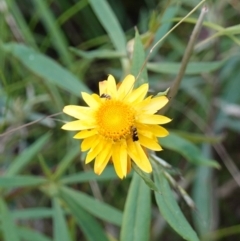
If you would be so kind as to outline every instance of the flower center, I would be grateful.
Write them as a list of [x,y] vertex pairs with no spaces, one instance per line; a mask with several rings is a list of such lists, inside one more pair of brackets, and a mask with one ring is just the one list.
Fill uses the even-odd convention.
[[96,120],[99,127],[98,131],[100,135],[107,139],[114,141],[114,142],[119,141],[122,139],[126,139],[129,135],[131,135],[132,126],[134,125],[135,119],[135,113],[134,109],[130,106],[120,101],[116,100],[113,100],[109,99],[111,100],[105,100],[96,113]]

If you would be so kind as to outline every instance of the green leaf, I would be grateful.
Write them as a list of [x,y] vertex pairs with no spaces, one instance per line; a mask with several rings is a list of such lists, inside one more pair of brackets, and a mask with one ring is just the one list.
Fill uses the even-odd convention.
[[56,62],[50,58],[22,44],[10,43],[9,44],[5,44],[3,49],[8,53],[12,54],[16,58],[27,68],[42,79],[58,86],[64,90],[68,91],[74,95],[79,96],[81,92],[91,92],[87,87],[70,72],[68,71]]
[[[154,45],[168,32],[173,24],[172,18],[176,15],[179,9],[179,6],[168,6],[166,10],[165,10],[163,15],[160,21],[161,21],[161,26],[160,24],[159,28],[156,33],[155,36],[153,44]],[[151,60],[152,59],[161,47],[164,42],[164,41],[166,38],[159,43],[158,44],[154,49],[150,56]]]
[[19,219],[24,220],[29,219],[31,220],[36,219],[51,218],[53,214],[52,209],[48,208],[27,208],[29,209],[17,210],[13,211],[12,214],[11,214],[14,219]]
[[41,137],[33,144],[26,149],[15,159],[14,159],[12,163],[8,168],[5,175],[8,176],[12,176],[17,174],[23,170],[28,163],[32,160],[33,160],[33,157],[37,155],[49,139],[50,138],[50,134],[48,133]]
[[155,192],[155,197],[161,214],[168,223],[177,233],[183,237],[183,239],[190,241],[199,241],[199,240],[195,232],[189,224],[188,222],[182,213],[174,197],[171,189],[170,188],[169,184],[164,175],[161,171],[157,172],[157,170],[153,172],[154,176],[154,181],[161,193],[161,194]]
[[9,211],[5,202],[1,197],[0,199],[0,210],[2,218],[1,226],[3,235],[3,240],[6,241],[20,241],[16,228],[16,227],[13,221]]
[[47,180],[43,178],[31,176],[9,176],[11,177],[6,176],[2,176],[1,178],[0,176],[0,187],[11,188],[24,187],[28,187],[41,185],[47,182]]
[[72,58],[67,48],[68,46],[67,39],[61,29],[58,25],[53,14],[53,12],[50,7],[49,9],[48,2],[46,1],[38,0],[34,0],[33,2],[35,6],[35,10],[41,19],[51,39],[53,45],[51,46],[55,47],[58,52],[61,59],[66,65],[70,65],[72,61]]
[[[209,233],[211,231],[212,227],[211,222],[213,218],[213,214],[211,211],[214,205],[215,205],[214,200],[214,191],[213,193],[214,186],[213,173],[213,169],[208,167],[198,167],[196,170],[194,183],[193,188],[193,197],[196,207],[197,212],[193,212],[192,214],[194,223],[196,228],[197,229],[200,236],[203,237]],[[212,149],[210,145],[208,144],[204,144],[202,148],[202,150],[203,154],[207,157],[211,157]]]
[[59,178],[66,170],[66,169],[70,167],[72,162],[73,162],[76,156],[79,155],[79,145],[75,146],[77,147],[72,147],[71,150],[69,150],[60,162],[57,167],[56,171],[55,171],[53,179],[55,180]]
[[[193,75],[205,73],[208,73],[216,70],[223,66],[225,62],[225,60],[221,61],[205,62],[191,62],[189,63],[185,72],[186,75]],[[164,62],[160,62],[162,63],[148,63],[147,66],[148,70],[152,71],[156,73],[171,74],[178,74],[181,64],[182,63],[174,63],[170,62],[168,63]]]
[[61,197],[66,204],[68,208],[69,208],[71,213],[75,218],[81,229],[86,237],[88,241],[109,241],[100,225],[99,224],[94,217],[93,217],[87,212],[70,196],[62,192],[61,193]]
[[91,51],[82,51],[82,50],[71,47],[70,50],[78,56],[87,59],[110,59],[117,58],[126,57],[126,53],[119,52],[119,51],[104,49],[95,50]]
[[161,96],[166,96],[167,95],[170,88],[167,88],[166,90],[162,92],[158,92],[156,95],[156,97]]
[[39,232],[32,230],[28,228],[24,228],[22,227],[17,229],[18,232],[20,237],[25,241],[51,241],[53,240],[43,234]]
[[71,241],[69,235],[68,228],[66,224],[65,218],[61,207],[58,199],[57,198],[53,198],[52,203],[53,201],[53,210],[54,214],[53,219],[54,224],[53,228],[54,234],[54,240],[57,241]]
[[138,174],[134,173],[133,177],[128,194],[124,209],[124,213],[121,231],[120,237],[120,241],[148,241],[150,237],[149,238],[150,231],[151,209],[151,205],[150,190],[139,176]]
[[197,209],[197,213],[193,211],[193,218],[195,226],[201,236],[204,236],[210,231],[211,227],[211,212],[212,192],[212,188],[213,188],[211,184],[213,180],[212,179],[212,169],[208,167],[198,167],[196,172],[195,181],[193,189],[193,198]]
[[[93,180],[98,181],[103,181],[115,179],[117,178],[116,174],[113,167],[106,167],[104,171],[101,175],[97,175],[92,171],[86,171],[66,176],[59,181],[63,184],[68,184],[79,183],[88,182]],[[128,176],[129,178],[129,175]]]
[[106,0],[101,0],[101,2],[98,1],[100,0],[89,0],[89,2],[91,6],[97,17],[103,26],[110,38],[113,44],[117,50],[123,53],[126,53],[126,42],[125,35],[114,13]]
[[149,174],[143,171],[133,162],[132,163],[132,167],[137,174],[141,177],[147,186],[151,189],[155,191],[159,191],[156,186],[154,182],[152,180]]
[[223,141],[224,136],[218,135],[213,136],[208,136],[201,134],[194,133],[178,130],[172,130],[171,133],[173,133],[185,139],[186,139],[191,142],[196,143],[208,143],[212,144],[219,143],[222,141]]
[[179,153],[183,156],[190,162],[197,165],[202,165],[214,167],[219,169],[221,167],[220,166],[216,161],[203,157],[199,149],[193,144],[185,139],[175,134],[171,133],[170,134],[170,135],[164,138],[160,138],[160,143],[164,148],[169,149],[175,151]]
[[[134,47],[132,60],[131,73],[132,74],[136,77],[138,76],[138,82],[136,83],[148,83],[148,78],[146,66],[142,69],[145,59],[145,54],[144,47],[142,43],[141,39],[137,30],[137,28],[135,32]],[[141,73],[139,72],[142,71]],[[139,76],[137,75],[140,74]]]
[[29,24],[24,16],[24,12],[20,10],[20,9],[16,1],[10,0],[12,1],[7,1],[6,4],[7,4],[9,8],[9,12],[13,15],[16,22],[17,22],[17,26],[21,29],[21,33],[22,33],[24,38],[24,42],[25,42],[37,48],[37,45],[33,35],[34,34],[29,27]]
[[107,204],[95,199],[88,195],[81,192],[73,191],[75,190],[66,187],[62,187],[61,189],[61,193],[63,196],[67,196],[74,200],[76,204],[80,206],[91,214],[101,219],[114,224],[120,226],[122,221],[122,214],[120,211],[113,207]]

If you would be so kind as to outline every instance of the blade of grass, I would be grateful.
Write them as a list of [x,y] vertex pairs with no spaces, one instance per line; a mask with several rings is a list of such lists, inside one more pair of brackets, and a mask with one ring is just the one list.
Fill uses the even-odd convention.
[[99,201],[81,192],[73,191],[75,190],[66,187],[62,187],[61,190],[61,196],[67,196],[73,200],[78,206],[80,206],[91,214],[101,219],[119,226],[121,225],[122,217],[122,213],[118,210],[105,203]]
[[62,208],[61,207],[58,199],[57,198],[53,198],[52,202],[53,204],[53,210],[54,214],[53,218],[54,224],[53,226],[54,238],[55,241],[70,241],[69,233],[68,231],[68,227],[66,223]]
[[[100,4],[98,0],[89,0],[89,2],[91,6],[97,17],[106,31],[112,42],[117,51],[124,53],[122,54],[126,54],[126,40],[125,35],[114,13],[106,0],[101,0]],[[124,73],[125,72],[126,72],[128,68],[128,62],[126,58],[122,58],[121,60]]]
[[35,48],[37,48],[37,45],[31,30],[26,22],[26,21],[23,15],[18,6],[14,0],[9,0],[7,1],[6,1],[9,7],[9,8],[13,14],[14,18],[15,18],[18,25],[19,25],[19,29],[20,29],[24,37],[25,42],[26,42]]
[[70,175],[67,176],[62,178],[60,181],[63,184],[67,184],[82,183],[91,181],[95,180],[96,181],[105,181],[115,179],[117,178],[114,168],[110,167],[106,167],[104,171],[101,175],[97,175],[92,171],[86,171]]
[[53,214],[53,213],[52,209],[48,208],[41,207],[37,208],[28,208],[26,209],[13,211],[12,214],[11,214],[14,219],[26,220],[31,219],[31,220],[36,219],[51,218]]
[[133,177],[128,194],[124,209],[124,213],[121,231],[120,237],[120,241],[145,241],[149,240],[150,229],[150,225],[151,205],[150,191],[149,187],[148,187],[137,173],[134,173]]
[[5,202],[1,197],[0,199],[0,207],[2,219],[1,221],[2,227],[1,227],[2,229],[4,241],[20,241],[20,239],[17,232],[16,227],[12,219],[6,203]]
[[201,153],[197,146],[196,146],[190,142],[183,138],[175,134],[171,133],[170,134],[170,135],[164,138],[159,139],[162,146],[167,149],[172,150],[179,153],[183,156],[190,162],[196,165],[202,165],[211,166],[219,169],[220,165],[215,161],[211,159],[205,158]]
[[87,212],[78,204],[77,204],[76,200],[72,199],[73,198],[68,195],[64,194],[60,196],[64,202],[65,202],[71,213],[75,218],[80,227],[88,241],[109,241],[100,225],[99,224],[94,217],[93,217]]
[[9,188],[26,187],[36,186],[41,185],[47,182],[47,180],[43,178],[31,176],[18,176],[14,175],[16,176],[4,176],[0,177],[0,187]]
[[45,81],[47,81],[56,85],[63,89],[68,91],[74,95],[79,96],[81,91],[87,92],[91,92],[79,79],[66,69],[50,58],[42,54],[37,52],[31,48],[21,44],[9,43],[10,44],[5,44],[3,48],[6,52],[11,54],[21,62],[22,64],[36,75],[40,77]]
[[145,83],[148,83],[148,78],[146,66],[145,66],[141,69],[142,66],[145,58],[145,54],[144,47],[143,45],[137,29],[135,30],[134,47],[132,60],[131,71],[131,75],[132,73],[135,77],[136,75],[136,80],[138,80],[138,85]]
[[55,46],[63,63],[65,63],[65,65],[70,66],[72,62],[72,58],[67,48],[68,48],[68,44],[67,40],[65,36],[59,27],[54,16],[51,11],[49,6],[47,5],[47,1],[38,0],[34,0],[33,2],[37,13],[43,22],[48,33],[51,38],[53,46]]
[[19,234],[20,237],[25,241],[53,241],[53,240],[46,236],[42,233],[35,231],[25,227],[19,227],[17,230]]
[[[185,74],[188,75],[195,75],[199,74],[212,72],[220,68],[224,65],[225,61],[226,60],[221,60],[223,61],[205,62],[193,62],[189,63],[186,69]],[[156,73],[171,74],[176,74],[179,72],[181,65],[181,63],[174,63],[168,62],[170,63],[165,62],[163,63],[148,63],[147,66],[148,70],[152,71]]]
[[155,191],[155,196],[157,203],[158,206],[161,213],[164,218],[175,231],[186,240],[191,241],[199,241],[199,240],[195,232],[189,224],[178,205],[173,195],[172,190],[171,190],[168,182],[162,171],[157,171],[157,169],[155,169],[154,174],[154,179],[155,183],[160,191],[160,194],[156,192]]
[[43,147],[46,144],[50,137],[50,135],[51,134],[47,133],[40,138],[33,144],[26,149],[15,159],[14,159],[12,163],[7,170],[5,174],[7,176],[13,176],[17,174],[22,171],[25,168],[26,164],[27,166],[32,159],[33,161],[33,157],[36,156]]
[[71,164],[75,159],[78,154],[79,156],[79,146],[75,146],[77,147],[73,148],[68,152],[67,153],[63,158],[58,165],[56,170],[53,176],[53,180],[55,180],[61,177],[66,170]]

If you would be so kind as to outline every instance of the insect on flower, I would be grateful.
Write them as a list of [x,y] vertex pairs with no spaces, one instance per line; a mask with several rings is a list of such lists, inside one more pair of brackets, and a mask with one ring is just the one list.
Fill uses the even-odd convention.
[[133,141],[138,141],[139,140],[138,135],[137,128],[132,126],[131,128],[132,130],[132,137]]
[[117,175],[121,178],[126,177],[127,173],[131,170],[132,160],[142,170],[147,173],[152,172],[152,167],[147,155],[146,149],[157,151],[163,150],[159,144],[157,137],[164,137],[168,135],[168,131],[160,125],[167,123],[171,121],[168,117],[156,114],[158,110],[167,104],[168,100],[167,96],[146,96],[149,87],[147,83],[143,84],[134,90],[135,77],[132,75],[127,75],[119,87],[116,82],[113,76],[110,74],[106,80],[99,82],[99,94],[89,94],[82,91],[82,97],[88,106],[83,106],[69,105],[64,107],[63,112],[77,119],[62,126],[62,129],[72,131],[78,131],[74,138],[83,140],[81,146],[81,151],[88,151],[86,158],[85,163],[89,163],[94,160],[94,169],[95,173],[100,175],[109,162],[113,163]]
[[107,94],[103,93],[100,97],[101,98],[111,99],[111,96]]

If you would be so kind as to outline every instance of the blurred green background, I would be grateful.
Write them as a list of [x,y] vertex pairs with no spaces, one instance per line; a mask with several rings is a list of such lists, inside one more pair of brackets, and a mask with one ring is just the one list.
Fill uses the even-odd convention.
[[[80,91],[98,92],[98,82],[106,79],[108,74],[112,74],[120,81],[130,70],[132,47],[136,26],[141,37],[146,53],[173,26],[201,1],[173,1],[142,0],[138,1],[92,0],[0,0],[0,180],[0,241],[35,241],[118,240],[124,207],[131,179],[118,180],[111,166],[100,176],[96,176],[92,171],[91,165],[84,165],[84,153],[80,153],[78,141],[72,139],[73,133],[67,133],[60,129],[64,121],[70,121],[65,115],[59,115],[52,118],[43,118],[49,115],[61,112],[64,106],[70,104],[83,104]],[[207,1],[208,12],[178,93],[166,115],[174,120],[166,127],[173,133],[170,139],[159,140],[165,150],[159,156],[173,166],[169,172],[179,185],[183,187],[193,199],[196,204],[196,209],[192,209],[176,191],[180,206],[187,219],[202,240],[240,240],[240,164],[239,160],[240,154],[239,144],[240,136],[240,27],[239,23],[240,9],[240,2],[232,0],[222,1]],[[200,8],[158,44],[151,55],[147,65],[151,95],[164,91],[170,86],[178,72],[181,60],[200,12]],[[164,220],[157,209],[157,205],[152,193],[151,222],[149,233],[149,240],[183,240]],[[41,119],[42,120],[27,126],[24,124]],[[216,168],[216,163],[220,163],[221,169]]]

